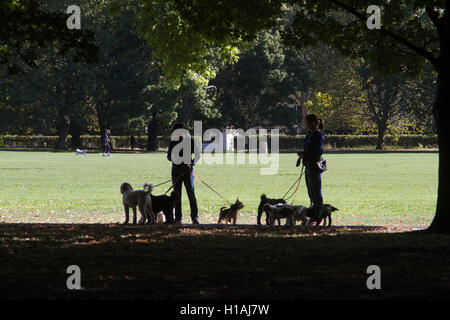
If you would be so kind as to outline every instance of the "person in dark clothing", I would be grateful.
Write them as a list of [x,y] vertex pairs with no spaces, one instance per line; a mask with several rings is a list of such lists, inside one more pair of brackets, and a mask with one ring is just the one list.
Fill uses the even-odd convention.
[[[168,148],[167,159],[172,162],[172,170],[171,172],[174,191],[178,192],[180,196],[175,204],[175,224],[182,224],[182,207],[181,198],[182,184],[184,184],[190,204],[190,211],[191,219],[193,224],[199,224],[198,217],[198,208],[194,190],[194,177],[191,173],[193,172],[193,167],[198,161],[200,156],[198,147],[196,144],[194,139],[188,135],[183,134],[179,135],[175,131],[178,129],[185,129],[184,123],[175,123],[171,131],[172,139],[176,139],[177,136],[179,141],[171,141]],[[185,155],[184,156],[182,147],[190,146],[190,155]],[[194,159],[192,159],[192,154],[194,154]]]
[[136,143],[135,137],[132,135],[131,134],[130,141],[131,150],[134,150]]
[[106,157],[111,157],[110,151],[111,149],[111,134],[110,130],[106,129],[104,135],[104,148],[103,157],[108,156]]
[[322,174],[317,164],[321,159],[324,149],[324,140],[325,138],[322,132],[324,125],[324,121],[320,119],[314,114],[311,114],[305,117],[305,126],[309,132],[305,138],[304,143],[304,151],[298,154],[300,158],[302,158],[305,169],[305,177],[308,194],[310,199],[311,207],[316,206],[323,206],[323,201],[321,183],[321,178]]

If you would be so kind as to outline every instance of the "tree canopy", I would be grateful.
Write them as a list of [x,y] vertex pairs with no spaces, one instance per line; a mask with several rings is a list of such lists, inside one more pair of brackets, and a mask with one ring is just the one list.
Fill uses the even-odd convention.
[[67,28],[67,16],[64,11],[52,10],[50,0],[49,4],[44,4],[38,0],[3,0],[0,4],[0,64],[7,68],[8,73],[17,73],[27,66],[31,67],[36,66],[36,60],[38,56],[39,49],[50,44],[56,47],[57,54],[62,55],[69,55],[76,61],[94,62],[97,60],[98,46],[95,42],[93,32],[88,29],[76,30],[71,30]]

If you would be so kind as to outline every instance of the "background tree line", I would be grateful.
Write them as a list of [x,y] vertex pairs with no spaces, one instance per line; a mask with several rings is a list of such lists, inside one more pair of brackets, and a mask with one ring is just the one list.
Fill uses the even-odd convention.
[[[305,133],[300,124],[303,112],[315,112],[325,119],[328,134],[379,134],[377,148],[384,148],[384,135],[389,134],[436,134],[432,115],[427,112],[435,99],[436,74],[428,64],[415,78],[405,78],[400,74],[380,75],[366,59],[345,56],[323,43],[296,49],[284,45],[280,35],[291,22],[292,17],[288,7],[283,18],[278,19],[272,28],[258,32],[255,38],[234,54],[239,55],[239,59],[224,59],[224,49],[210,47],[204,58],[205,69],[212,80],[208,81],[202,74],[187,73],[176,87],[165,77],[163,62],[152,58],[152,47],[147,45],[137,26],[141,2],[136,0],[126,0],[119,5],[113,1],[106,7],[103,1],[82,1],[82,27],[92,31],[99,48],[98,60],[94,65],[88,61],[75,61],[69,56],[60,56],[56,46],[38,47],[33,67],[23,61],[16,62],[22,71],[12,75],[5,64],[1,64],[0,97],[0,134],[31,134],[58,135],[57,149],[68,149],[67,136],[71,134],[73,146],[80,146],[80,136],[84,134],[102,134],[106,128],[111,128],[114,135],[148,134],[148,150],[157,150],[157,135],[166,134],[171,123],[176,120],[192,125],[194,119],[203,121],[205,129],[209,127],[223,128],[278,127],[285,134]],[[45,9],[64,12],[70,1],[45,1]]]

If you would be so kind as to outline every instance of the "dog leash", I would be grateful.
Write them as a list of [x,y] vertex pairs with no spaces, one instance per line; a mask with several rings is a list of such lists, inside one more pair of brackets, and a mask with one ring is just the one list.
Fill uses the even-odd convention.
[[[295,200],[295,196],[299,188],[300,183],[304,172],[304,166],[303,164],[300,175],[294,183],[285,194],[281,199],[288,200],[293,197],[294,197],[294,199],[292,201],[292,205],[294,201]],[[296,183],[297,185],[297,186],[295,190],[289,197],[285,198],[286,196],[295,185]]]
[[157,187],[161,185],[163,185],[167,183],[172,181],[172,179],[170,179],[164,182],[162,182],[153,186],[153,187]]
[[197,176],[191,171],[191,175],[202,183],[215,193],[224,200],[230,205],[232,205],[230,204],[232,203],[227,200],[221,195],[211,187],[205,182]]
[[296,189],[293,195],[293,200],[292,198],[291,207],[294,203],[295,199],[297,191],[298,191],[301,180],[303,173],[303,168],[302,166],[302,171],[299,179],[298,182]]
[[[163,185],[172,181],[172,179],[169,179],[169,180],[162,182],[153,186],[153,187],[157,187]],[[165,194],[174,186],[172,185],[166,192]],[[177,180],[182,176],[176,178],[178,179],[174,180],[177,182]]]
[[[183,172],[176,177],[176,179],[172,180],[173,179],[166,181],[168,182],[164,182],[166,183],[172,181],[172,184],[167,190],[164,194],[167,194],[181,178],[187,173],[189,172],[187,170]],[[191,170],[190,168],[189,170]]]

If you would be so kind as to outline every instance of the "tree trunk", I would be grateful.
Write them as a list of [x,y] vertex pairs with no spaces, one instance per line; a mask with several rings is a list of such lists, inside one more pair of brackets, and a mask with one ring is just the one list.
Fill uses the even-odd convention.
[[105,132],[106,129],[104,124],[99,120],[100,136],[100,149],[103,150],[104,150],[105,142],[104,136]]
[[67,116],[59,112],[57,120],[58,138],[55,148],[57,150],[67,150],[67,138],[69,131],[69,120]]
[[378,136],[377,141],[376,150],[384,150],[385,148],[385,140],[386,128],[386,124],[384,123],[380,123],[382,124],[378,124]]
[[178,110],[178,114],[177,121],[182,123],[187,124],[188,121],[192,111],[193,106],[195,102],[195,100],[192,96],[188,95],[182,98],[182,105],[181,109]]
[[71,134],[72,138],[71,143],[71,147],[75,148],[80,147],[82,146],[81,139],[81,130],[80,126],[76,123],[72,121],[70,123],[70,129],[69,133]]
[[155,111],[152,115],[152,119],[150,121],[147,134],[148,134],[147,151],[157,151],[158,147],[158,137],[157,139],[158,129],[157,114]]
[[438,89],[436,102],[434,108],[434,114],[436,122],[438,134],[439,154],[439,175],[438,190],[436,214],[429,228],[430,231],[450,233],[450,127],[446,118],[446,114],[450,108],[450,51],[446,56],[442,55],[441,66],[438,71]]

